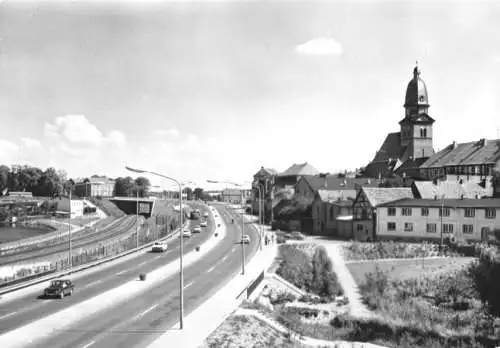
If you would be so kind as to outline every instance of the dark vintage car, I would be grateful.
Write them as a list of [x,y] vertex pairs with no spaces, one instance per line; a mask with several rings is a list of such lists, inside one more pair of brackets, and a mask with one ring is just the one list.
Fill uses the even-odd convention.
[[43,297],[53,297],[64,298],[66,295],[71,296],[73,292],[74,288],[74,284],[70,280],[64,279],[60,279],[56,280],[52,280],[49,286],[50,287],[45,288],[43,293]]

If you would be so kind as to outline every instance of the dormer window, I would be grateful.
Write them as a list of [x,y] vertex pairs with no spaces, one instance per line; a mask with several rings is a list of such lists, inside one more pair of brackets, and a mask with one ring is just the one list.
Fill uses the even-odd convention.
[[421,102],[424,102],[424,97],[422,94],[419,98],[420,103]]

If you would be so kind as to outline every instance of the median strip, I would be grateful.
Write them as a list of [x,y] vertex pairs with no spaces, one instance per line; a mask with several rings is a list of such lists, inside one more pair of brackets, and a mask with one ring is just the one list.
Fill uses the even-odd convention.
[[[40,340],[55,335],[60,331],[75,323],[81,318],[89,317],[136,296],[163,281],[171,277],[178,272],[178,262],[174,261],[149,273],[147,279],[149,280],[144,282],[138,281],[131,281],[111,290],[105,292],[92,298],[50,315],[39,320],[6,333],[0,336],[0,347],[22,347],[35,341]],[[184,267],[186,267],[202,257],[217,245],[225,237],[226,233],[225,227],[220,218],[214,218],[215,226],[221,225],[221,227],[216,227],[214,231],[220,234],[218,238],[213,237],[203,244],[199,252],[191,252],[184,256]]]

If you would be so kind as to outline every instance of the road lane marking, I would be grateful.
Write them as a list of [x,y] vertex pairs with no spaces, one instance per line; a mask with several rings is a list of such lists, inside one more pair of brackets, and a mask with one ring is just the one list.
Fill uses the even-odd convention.
[[211,267],[208,271],[207,269],[207,273],[208,273],[214,270],[215,268],[215,266]]
[[94,342],[96,341],[90,341],[90,342],[82,347],[83,348],[87,348],[96,343]]
[[82,287],[79,288],[81,289],[85,289],[93,286],[103,282],[106,279],[102,279],[89,283]]
[[3,319],[13,315],[17,313],[17,311],[13,311],[15,312],[12,312],[2,316],[0,316],[0,319]]
[[193,285],[194,281],[191,282],[184,286],[184,289],[186,289],[192,285]]
[[145,264],[149,262],[150,261],[145,261],[140,263],[135,267],[133,268],[135,268]]
[[228,255],[227,255],[223,257],[221,261],[221,262],[225,261],[228,257]]
[[159,305],[157,304],[154,305],[147,309],[142,312],[138,315],[135,317],[137,318],[141,317],[148,313],[154,309]]

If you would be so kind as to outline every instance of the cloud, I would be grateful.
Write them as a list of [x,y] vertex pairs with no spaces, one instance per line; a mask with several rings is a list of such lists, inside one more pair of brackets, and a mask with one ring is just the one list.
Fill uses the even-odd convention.
[[311,40],[300,45],[296,46],[296,51],[301,54],[310,55],[342,55],[343,51],[342,45],[332,38],[319,37]]
[[119,147],[124,147],[126,144],[126,138],[124,133],[120,131],[116,130],[113,130],[109,132],[108,131],[106,139],[111,143]]
[[154,135],[163,136],[173,136],[175,137],[179,136],[180,133],[178,129],[174,127],[167,129],[158,129],[153,132]]
[[42,147],[42,146],[39,140],[27,137],[23,137],[22,136],[21,141],[26,149],[27,148],[32,149],[30,148],[41,149]]
[[0,164],[3,164],[9,166],[18,162],[18,158],[20,149],[18,145],[13,142],[8,141],[3,139],[0,139]]
[[96,126],[90,123],[84,115],[67,115],[65,116],[57,117],[54,124],[45,123],[44,135],[55,138],[59,138],[70,143],[77,144],[75,143],[90,145],[90,144],[97,145],[101,144],[104,139],[103,135]]

